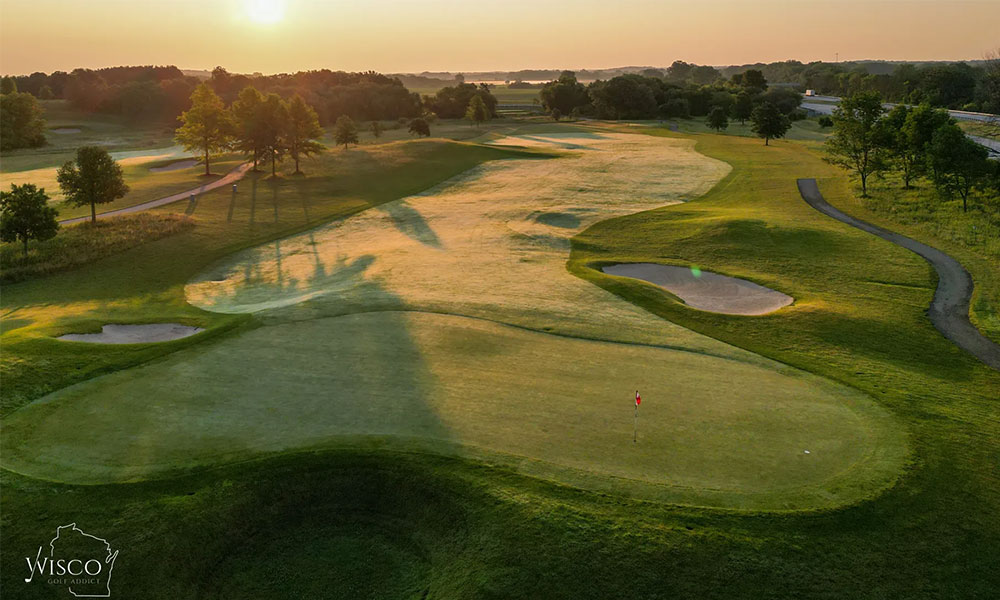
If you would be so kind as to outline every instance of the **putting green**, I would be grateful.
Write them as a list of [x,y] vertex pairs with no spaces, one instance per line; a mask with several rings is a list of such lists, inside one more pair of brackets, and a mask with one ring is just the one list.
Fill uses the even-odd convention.
[[[891,483],[906,455],[902,434],[887,413],[862,394],[695,333],[654,316],[566,272],[568,238],[597,220],[659,206],[704,193],[728,168],[694,152],[689,141],[616,134],[556,138],[550,145],[570,149],[569,157],[546,161],[513,160],[489,164],[421,195],[386,204],[332,225],[234,255],[188,285],[189,302],[213,311],[257,313],[264,326],[220,342],[180,351],[161,361],[75,385],[22,408],[4,421],[3,466],[34,476],[74,482],[121,481],[162,475],[180,469],[326,445],[374,445],[475,456],[573,485],[674,502],[743,508],[790,509],[835,506],[870,496]],[[639,442],[632,444],[633,390],[643,390]],[[504,141],[545,145],[547,137]]]

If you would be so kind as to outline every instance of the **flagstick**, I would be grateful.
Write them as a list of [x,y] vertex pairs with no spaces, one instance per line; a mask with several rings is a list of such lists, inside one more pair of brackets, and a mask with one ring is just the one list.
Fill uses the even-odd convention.
[[633,442],[637,444],[637,425],[638,407],[638,403],[636,403],[635,407],[634,424]]

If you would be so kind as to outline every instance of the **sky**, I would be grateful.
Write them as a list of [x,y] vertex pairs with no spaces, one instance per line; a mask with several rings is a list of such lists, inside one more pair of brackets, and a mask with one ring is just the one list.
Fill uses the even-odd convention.
[[172,64],[185,69],[210,69],[219,64],[232,72],[274,73],[323,68],[391,72],[517,70],[527,68],[605,68],[621,66],[667,66],[676,59],[715,66],[794,59],[802,62],[865,59],[906,60],[971,60],[1000,47],[1000,0],[500,0],[479,2],[463,0],[0,0],[0,69],[5,75],[121,65]]

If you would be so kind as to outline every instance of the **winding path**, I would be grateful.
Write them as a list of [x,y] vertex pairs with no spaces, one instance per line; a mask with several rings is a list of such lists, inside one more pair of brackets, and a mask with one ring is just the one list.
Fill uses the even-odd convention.
[[[251,163],[247,162],[239,165],[221,178],[198,187],[161,198],[126,207],[97,214],[98,219],[123,215],[142,211],[187,199],[193,194],[198,195],[229,184],[241,179],[251,167]],[[91,220],[90,215],[73,218],[59,221],[60,225],[69,225]]]
[[958,261],[941,251],[909,238],[852,217],[831,206],[821,195],[815,179],[798,179],[797,184],[802,198],[812,207],[826,215],[901,246],[919,255],[930,263],[938,273],[939,282],[927,314],[934,325],[945,337],[989,366],[1000,371],[1000,346],[984,336],[968,319],[969,303],[973,287],[971,276]]

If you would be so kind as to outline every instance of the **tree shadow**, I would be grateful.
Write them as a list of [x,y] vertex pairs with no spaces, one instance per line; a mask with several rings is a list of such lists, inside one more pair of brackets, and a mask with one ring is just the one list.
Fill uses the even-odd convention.
[[420,213],[405,200],[400,200],[378,206],[377,210],[388,214],[397,230],[411,238],[425,245],[438,249],[442,248],[441,241]]

